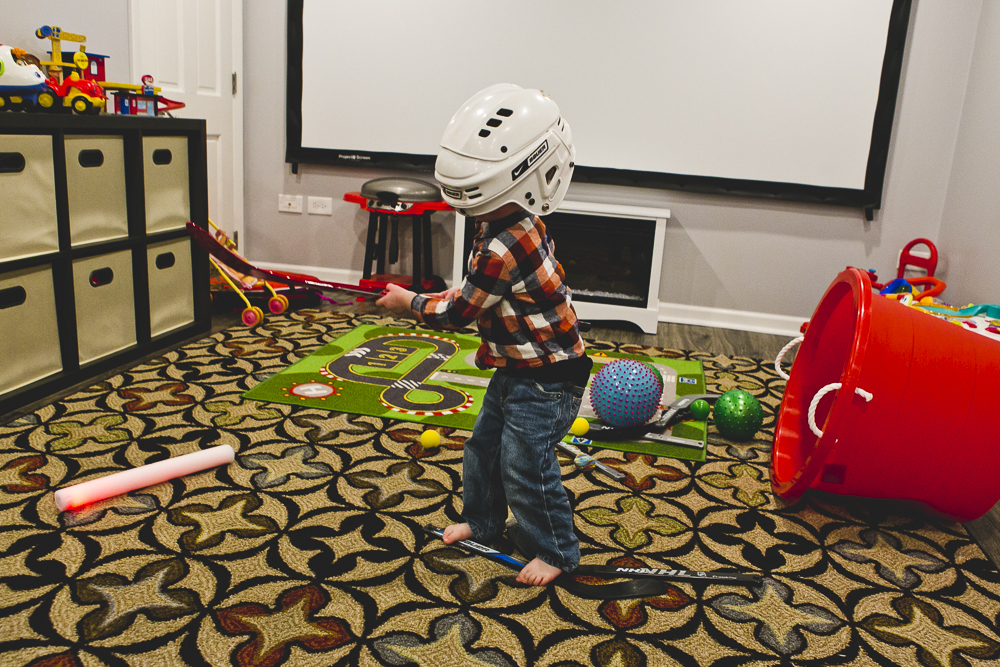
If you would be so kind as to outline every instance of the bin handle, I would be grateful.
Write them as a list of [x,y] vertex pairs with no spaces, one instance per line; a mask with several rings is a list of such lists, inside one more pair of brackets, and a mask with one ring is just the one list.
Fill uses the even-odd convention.
[[783,371],[780,365],[781,361],[785,354],[791,350],[791,348],[800,343],[804,340],[804,336],[799,336],[788,343],[780,350],[775,361],[775,369],[778,375],[785,380],[789,380],[790,376]]
[[[808,412],[808,423],[812,431],[818,438],[822,438],[823,432],[817,425],[815,419],[815,413],[820,399],[827,393],[831,391],[840,389],[843,383],[837,382],[828,384],[819,390],[811,401]],[[855,388],[856,393],[862,396],[867,401],[872,401],[873,394],[859,387]]]

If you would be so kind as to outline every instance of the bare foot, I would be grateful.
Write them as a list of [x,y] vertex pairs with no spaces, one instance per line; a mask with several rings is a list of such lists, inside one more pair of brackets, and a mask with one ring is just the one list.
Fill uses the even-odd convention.
[[442,539],[444,543],[449,544],[458,541],[470,539],[474,536],[468,523],[462,523],[460,524],[453,524],[446,527],[443,532]]
[[546,563],[538,558],[535,558],[522,569],[516,578],[518,582],[541,586],[549,583],[562,573],[562,570]]

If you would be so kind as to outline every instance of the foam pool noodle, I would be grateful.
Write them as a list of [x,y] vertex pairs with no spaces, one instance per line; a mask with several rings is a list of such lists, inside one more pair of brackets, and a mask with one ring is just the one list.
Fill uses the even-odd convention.
[[232,462],[235,456],[233,448],[229,445],[222,445],[203,450],[167,459],[84,482],[60,489],[55,492],[55,503],[59,511],[72,510],[102,500],[183,476]]

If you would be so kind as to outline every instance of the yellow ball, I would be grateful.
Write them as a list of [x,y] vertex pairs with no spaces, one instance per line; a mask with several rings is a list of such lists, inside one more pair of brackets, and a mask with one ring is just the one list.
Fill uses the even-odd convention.
[[589,422],[583,418],[577,417],[573,423],[570,430],[573,435],[580,437],[584,436],[590,429]]
[[432,429],[428,429],[423,432],[420,437],[420,442],[423,448],[431,448],[439,446],[441,442],[441,438],[439,432]]

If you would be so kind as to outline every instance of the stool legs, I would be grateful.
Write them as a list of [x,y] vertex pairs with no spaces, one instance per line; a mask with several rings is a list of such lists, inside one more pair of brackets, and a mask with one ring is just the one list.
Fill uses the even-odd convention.
[[376,234],[378,226],[378,215],[373,210],[369,214],[369,219],[365,251],[365,258],[363,266],[363,279],[370,280],[372,275],[371,266],[377,249],[376,244]]
[[388,227],[388,215],[379,216],[378,231],[378,253],[376,257],[376,273],[381,274],[385,273],[386,257],[385,258],[387,245],[386,246]]
[[391,222],[390,237],[388,249],[388,264],[392,265],[398,262],[398,231],[399,221],[398,216],[391,216],[390,220]]
[[419,293],[423,292],[421,273],[421,252],[422,230],[421,225],[414,219],[412,225],[413,249],[412,248],[413,266],[413,278],[410,290]]
[[425,213],[421,218],[420,224],[423,236],[423,272],[425,276],[430,277],[434,275],[432,264],[431,222],[430,213]]
[[[388,253],[388,264],[395,264],[398,260],[398,216],[370,211],[369,216],[363,271],[363,279],[372,279],[372,261],[376,264],[374,274],[385,274]],[[433,275],[432,258],[431,225],[430,213],[426,213],[418,217],[409,215],[412,226],[412,256],[413,266],[411,291],[423,292],[422,282],[424,277],[429,277]]]

